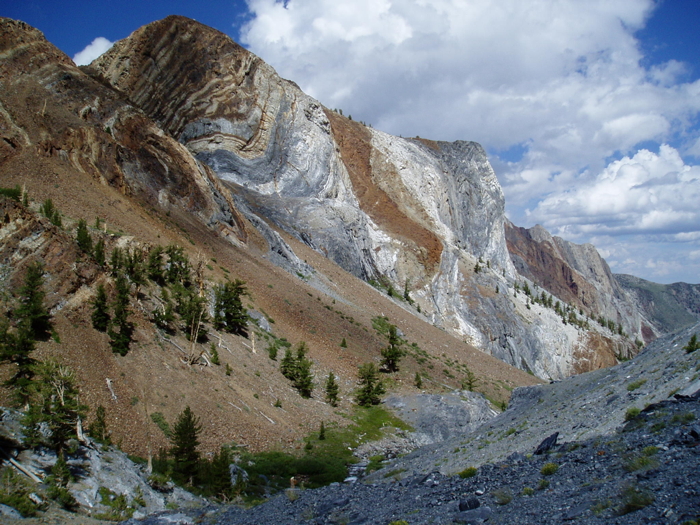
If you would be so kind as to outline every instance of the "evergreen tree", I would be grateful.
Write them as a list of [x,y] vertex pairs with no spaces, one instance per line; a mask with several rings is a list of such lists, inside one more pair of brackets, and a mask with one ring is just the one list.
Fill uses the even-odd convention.
[[312,362],[305,356],[306,352],[306,344],[302,342],[297,345],[296,368],[296,374],[293,380],[293,385],[298,391],[303,398],[310,398],[314,387],[311,371]]
[[276,340],[274,340],[269,344],[267,349],[268,355],[271,360],[276,361],[279,348],[278,344]]
[[422,378],[419,372],[416,372],[414,379],[414,385],[417,387],[415,388],[421,389],[422,387]]
[[48,426],[50,433],[44,444],[58,451],[59,454],[66,449],[68,440],[72,439],[77,437],[77,421],[85,417],[86,407],[79,403],[77,385],[73,371],[68,367],[52,361],[47,361],[39,364],[36,368],[37,380],[32,383],[30,407],[25,416],[24,423],[28,430],[27,434],[36,439],[43,439],[37,429],[42,422]]
[[179,416],[173,428],[170,453],[174,460],[173,472],[177,480],[194,485],[198,470],[200,461],[200,455],[197,449],[199,442],[199,435],[202,430],[200,419],[193,414],[188,405]]
[[61,217],[59,211],[55,207],[51,199],[49,198],[44,201],[39,210],[42,215],[49,219],[51,223],[60,228],[62,226],[62,222]]
[[696,333],[694,333],[689,340],[687,344],[683,349],[688,353],[692,353],[699,349],[700,349],[700,343],[698,342],[698,338]]
[[329,372],[329,374],[325,384],[325,389],[326,399],[329,404],[334,407],[338,406],[338,401],[339,387],[332,372]]
[[107,445],[111,445],[111,439],[109,431],[107,429],[105,408],[100,404],[96,410],[95,419],[89,427],[88,432],[91,437],[98,442]]
[[89,233],[85,219],[79,219],[77,227],[77,235],[76,239],[79,247],[85,254],[91,255],[93,250],[93,243],[92,238]]
[[93,328],[102,332],[106,331],[109,325],[110,317],[108,311],[108,299],[104,284],[99,284],[97,288],[96,298],[92,301],[93,309],[91,317]]
[[3,384],[13,388],[16,401],[21,405],[26,403],[30,395],[31,382],[34,375],[34,360],[30,355],[35,348],[35,342],[27,323],[22,323],[15,332],[11,332],[8,321],[3,318],[0,322],[0,363],[9,362],[17,365],[17,371]]
[[117,275],[123,267],[123,254],[121,249],[117,247],[114,247],[111,253],[110,260],[110,266],[112,275]]
[[293,353],[291,348],[287,347],[285,350],[285,354],[283,358],[280,363],[280,370],[283,376],[288,379],[293,380],[296,376],[296,360]]
[[194,340],[200,342],[205,338],[206,332],[204,324],[208,319],[207,310],[207,302],[206,297],[200,297],[188,288],[176,287],[178,304],[177,305],[177,312],[179,313],[182,326],[188,340]]
[[389,325],[388,333],[386,334],[388,339],[388,346],[381,350],[382,360],[381,364],[389,373],[398,371],[398,364],[404,353],[401,347],[403,344],[403,340],[398,335],[397,329],[395,325]]
[[169,245],[165,250],[168,260],[166,266],[165,277],[168,283],[173,284],[178,283],[187,288],[191,285],[191,277],[189,261],[182,247],[173,245]]
[[127,318],[130,314],[129,303],[129,284],[125,276],[121,273],[117,275],[115,283],[116,287],[116,296],[112,305],[113,309],[113,316],[110,328],[107,330],[110,337],[110,344],[114,353],[118,353],[123,356],[128,353],[134,326]]
[[462,388],[473,392],[478,382],[475,374],[468,368],[466,368],[466,373],[465,377],[462,382]]
[[370,362],[360,366],[358,373],[358,380],[359,388],[356,395],[356,401],[358,405],[363,406],[379,405],[381,395],[385,393],[385,389],[378,377],[379,372],[375,364]]
[[320,440],[324,440],[326,439],[325,430],[325,426],[323,421],[321,421],[318,439]]
[[247,290],[245,286],[245,282],[237,279],[232,282],[228,282],[218,285],[215,289],[214,324],[217,330],[224,330],[231,333],[247,336],[247,332],[246,328],[249,317],[245,308],[242,302],[242,296],[247,295]]
[[163,256],[164,250],[162,246],[158,245],[151,249],[148,256],[147,269],[148,278],[160,285],[165,284],[165,276],[163,266]]
[[223,445],[214,456],[211,461],[207,466],[203,482],[205,484],[208,493],[224,501],[228,501],[233,495],[233,485],[231,481],[231,476],[230,465],[235,462],[231,449]]
[[50,320],[50,315],[44,304],[45,293],[43,290],[43,277],[44,269],[41,263],[35,262],[29,265],[25,277],[24,283],[18,292],[20,305],[14,310],[14,316],[18,325],[25,325],[25,327],[34,338],[43,340],[47,338],[52,328]]
[[173,305],[166,288],[161,288],[161,298],[163,302],[161,307],[156,306],[156,308],[152,311],[153,321],[157,327],[169,333],[173,332],[173,323],[175,319]]
[[93,256],[96,263],[100,266],[104,267],[105,263],[105,244],[104,240],[100,238],[94,245]]
[[130,280],[135,286],[135,292],[138,297],[138,295],[141,287],[146,284],[146,271],[144,265],[144,254],[139,249],[135,248],[131,251],[126,251],[124,258],[124,268]]
[[220,360],[219,356],[218,351],[214,343],[212,342],[210,346],[211,362],[212,364],[216,365],[220,365]]

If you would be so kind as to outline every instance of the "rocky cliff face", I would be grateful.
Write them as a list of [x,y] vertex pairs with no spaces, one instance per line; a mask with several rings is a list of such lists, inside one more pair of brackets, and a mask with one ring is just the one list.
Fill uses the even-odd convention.
[[[556,315],[531,309],[528,299],[513,294],[519,277],[509,254],[506,231],[503,194],[483,149],[474,142],[449,143],[392,137],[329,111],[290,82],[279,77],[268,65],[218,32],[187,19],[175,16],[147,25],[116,45],[85,70],[120,91],[229,185],[238,208],[255,224],[266,230],[270,224],[293,235],[359,277],[398,290],[406,289],[429,320],[501,359],[543,377],[560,378],[569,374],[615,363],[614,354],[629,354],[634,347],[613,334],[562,326]],[[551,250],[540,243],[510,242],[521,275],[567,302],[623,321],[628,334],[640,333],[639,320],[593,247],[551,242]],[[289,248],[281,245],[270,254],[286,253],[282,263],[295,259]],[[540,265],[527,263],[538,257],[549,258]],[[548,278],[548,271],[558,264],[558,274]],[[299,260],[291,268],[299,271]]]
[[674,283],[670,285],[665,285],[651,282],[630,275],[618,274],[614,276],[616,281],[626,292],[648,321],[648,325],[641,326],[645,336],[655,333],[669,333],[694,323],[700,318],[700,284]]

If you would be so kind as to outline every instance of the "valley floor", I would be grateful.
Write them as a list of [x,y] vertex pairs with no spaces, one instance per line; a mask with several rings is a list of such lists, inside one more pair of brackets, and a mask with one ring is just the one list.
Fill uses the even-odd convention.
[[335,484],[316,490],[290,490],[257,507],[246,509],[233,506],[171,512],[149,517],[144,522],[130,521],[131,525],[163,525],[167,523],[209,523],[213,525],[306,524],[386,525],[392,523],[414,525],[436,523],[542,524],[569,523],[633,524],[644,523],[673,524],[695,524],[700,520],[700,489],[697,483],[697,474],[700,463],[700,391],[691,397],[678,396],[650,406],[628,422],[618,432],[585,441],[560,444],[541,455],[515,453],[505,462],[480,466],[472,477],[446,476],[439,473],[413,474],[387,472],[383,481],[375,483]]

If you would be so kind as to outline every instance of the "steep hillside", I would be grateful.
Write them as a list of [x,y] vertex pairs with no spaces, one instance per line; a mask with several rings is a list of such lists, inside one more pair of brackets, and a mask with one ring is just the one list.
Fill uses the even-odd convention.
[[[320,420],[341,425],[348,421],[358,364],[377,360],[387,340],[372,327],[374,319],[385,315],[414,346],[390,381],[392,391],[412,390],[416,371],[424,377],[424,389],[437,392],[460,386],[467,366],[481,381],[481,388],[496,404],[506,400],[512,387],[537,382],[536,378],[515,369],[438,329],[399,300],[390,298],[338,267],[323,255],[244,210],[240,211],[225,183],[145,114],[113,89],[87,75],[44,39],[40,32],[20,22],[4,19],[0,22],[2,151],[0,188],[22,187],[28,197],[27,206],[2,198],[1,248],[3,315],[16,307],[18,290],[32,261],[44,263],[44,288],[57,338],[39,342],[36,358],[56,358],[76,370],[82,401],[94,409],[103,404],[114,440],[128,452],[145,455],[168,443],[152,416],[159,414],[171,424],[187,404],[206,422],[202,439],[204,452],[233,441],[254,450],[274,446],[297,447],[301,437],[317,429]],[[129,306],[135,330],[127,356],[113,354],[108,335],[92,328],[90,317],[97,286],[104,283],[112,302],[116,288],[111,263],[101,265],[76,247],[77,220],[86,219],[93,241],[104,240],[108,261],[113,248],[144,257],[156,247],[180,246],[209,298],[214,284],[236,279],[244,280],[250,294],[243,302],[260,320],[260,329],[251,325],[249,338],[218,331],[206,323],[209,342],[193,345],[187,339],[188,330],[179,323],[171,335],[155,327],[153,311],[163,306],[160,283],[132,284]],[[266,349],[273,336],[294,343],[306,341],[316,385],[312,398],[303,400],[279,371],[279,361],[269,359]],[[342,401],[337,409],[323,402],[322,383],[331,371],[339,377]],[[50,198],[63,219],[60,228],[41,215],[38,208]],[[222,365],[208,367],[204,358],[191,363],[190,354],[208,356],[212,341],[218,349]],[[12,364],[0,367],[4,378],[12,373]],[[283,270],[273,262],[285,263],[293,272]]]
[[[230,186],[239,210],[262,231],[270,222],[355,275],[400,296],[402,289],[431,322],[504,361],[544,378],[558,378],[615,362],[615,355],[631,355],[636,349],[632,342],[642,331],[632,305],[605,295],[617,291],[599,290],[608,317],[623,322],[628,338],[580,322],[570,331],[553,315],[528,315],[529,300],[514,293],[521,280],[510,259],[505,232],[504,196],[483,149],[473,142],[448,143],[392,137],[341,116],[300,91],[296,85],[279,77],[270,67],[219,32],[182,17],[173,16],[140,28],[84,70],[124,94]],[[282,265],[299,272],[299,264],[286,246],[271,254]],[[578,254],[583,261],[598,254],[583,250]],[[594,277],[584,273],[580,285],[591,288],[584,280]],[[559,299],[568,303],[572,295],[566,293]]]
[[[675,283],[666,285],[651,282],[634,276],[622,274],[616,274],[614,278],[626,292],[630,295],[656,331],[664,333],[672,332],[696,322],[700,315],[700,284]],[[651,330],[647,328],[647,333]]]

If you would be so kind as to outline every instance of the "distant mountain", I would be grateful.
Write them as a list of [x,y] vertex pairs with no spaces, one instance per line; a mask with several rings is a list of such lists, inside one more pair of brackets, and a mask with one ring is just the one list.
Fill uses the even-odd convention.
[[663,333],[670,333],[694,323],[700,318],[700,284],[675,283],[668,285],[654,283],[628,274],[615,274],[614,278],[627,292],[656,330]]

